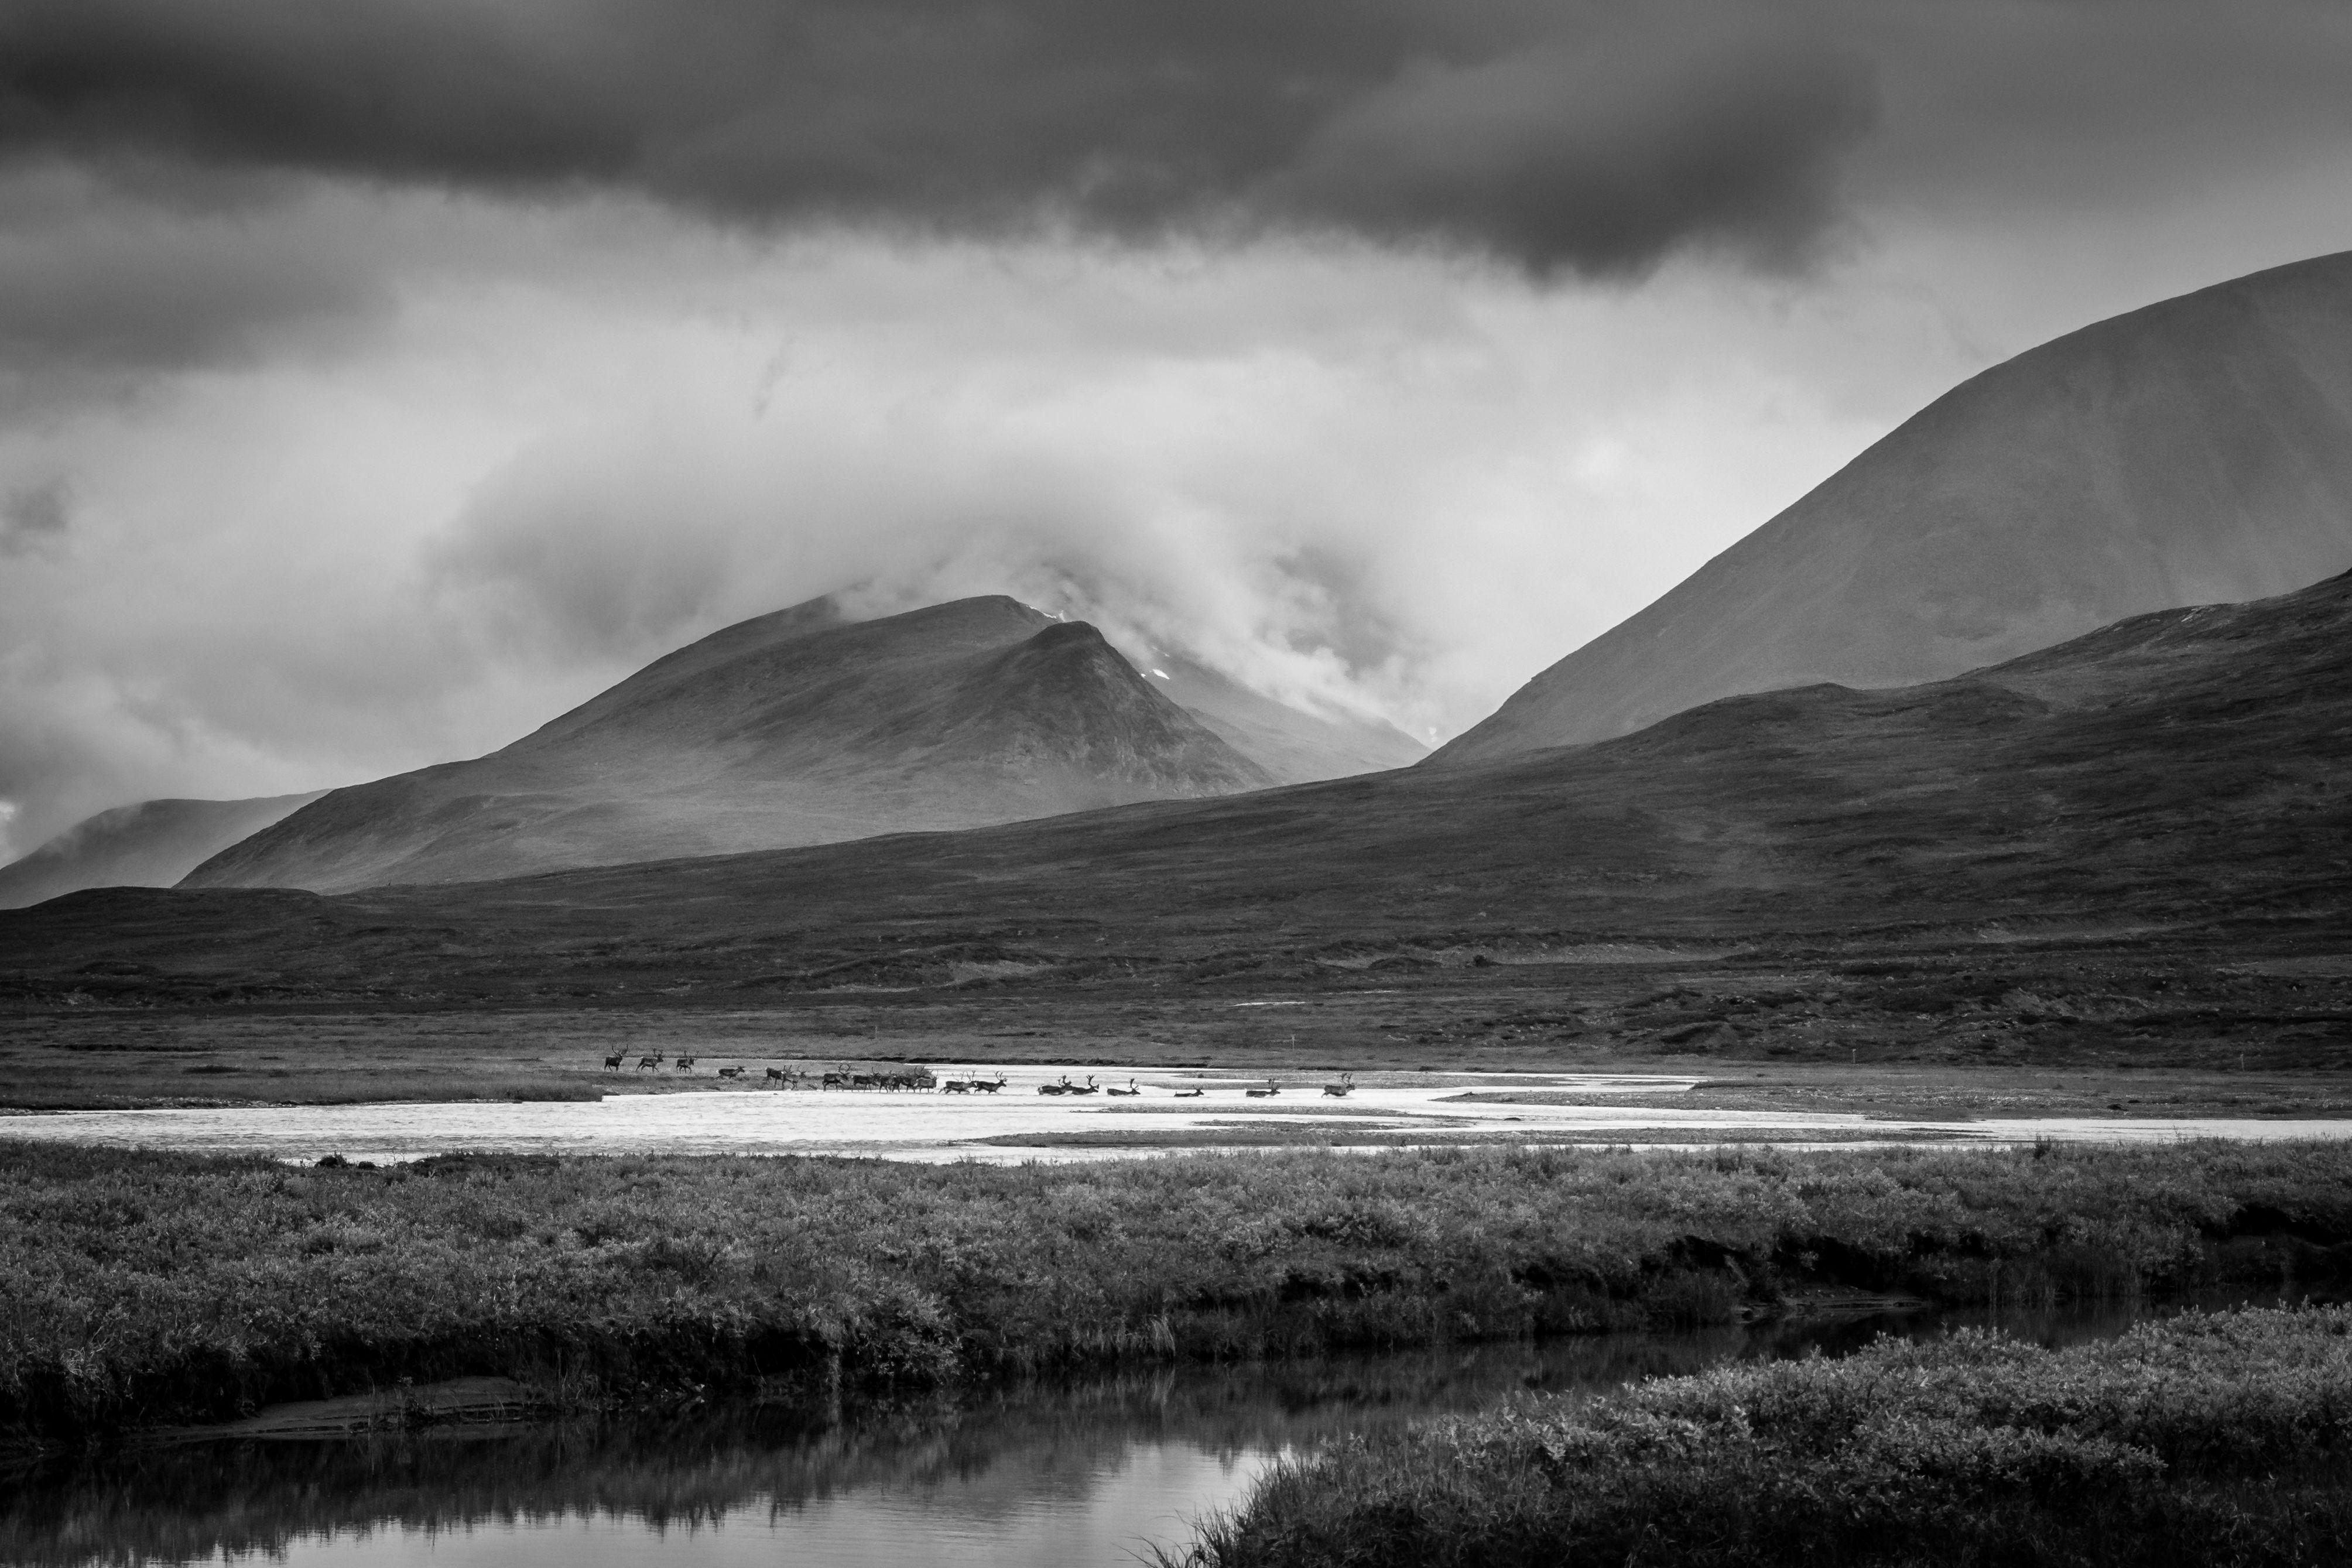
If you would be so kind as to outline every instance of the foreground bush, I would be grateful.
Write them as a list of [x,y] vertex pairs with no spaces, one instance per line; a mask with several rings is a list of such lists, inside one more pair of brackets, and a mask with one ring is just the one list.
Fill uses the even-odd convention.
[[1091,1165],[930,1167],[825,1159],[450,1157],[393,1169],[297,1169],[257,1159],[212,1159],[0,1143],[0,1440],[58,1439],[124,1423],[220,1418],[267,1402],[469,1373],[526,1376],[567,1401],[671,1395],[790,1374],[919,1382],[1127,1358],[1243,1357],[1730,1319],[1776,1310],[1787,1292],[1821,1284],[1906,1290],[1947,1301],[2126,1293],[2294,1270],[2305,1280],[2352,1263],[2352,1148],[2191,1145],[2146,1150],[1655,1153],[1464,1151],[1181,1157]]
[[1781,1564],[2279,1564],[2352,1562],[2352,1310],[2334,1308],[2189,1315],[2137,1327],[2122,1339],[2054,1352],[1982,1331],[1921,1344],[1885,1339],[1849,1359],[1738,1364],[1696,1376],[1662,1379],[1582,1406],[1526,1399],[1488,1415],[1444,1421],[1385,1440],[1354,1440],[1270,1474],[1238,1517],[1211,1529],[1187,1559],[1201,1568],[1273,1568],[1622,1563],[1674,1568]]

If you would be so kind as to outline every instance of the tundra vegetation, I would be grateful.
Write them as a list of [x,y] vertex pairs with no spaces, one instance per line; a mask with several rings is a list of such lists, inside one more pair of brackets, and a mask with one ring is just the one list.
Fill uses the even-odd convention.
[[552,1405],[581,1405],[851,1383],[934,1384],[1025,1372],[1178,1359],[1236,1359],[1733,1320],[1794,1310],[1824,1292],[1898,1291],[1950,1303],[2159,1293],[2222,1281],[2326,1283],[2352,1266],[2352,1149],[2326,1145],[1703,1153],[1482,1150],[1177,1157],[1108,1165],[929,1167],[824,1159],[449,1156],[378,1170],[0,1142],[0,1434],[16,1446],[70,1445],[131,1426],[228,1418],[267,1404],[476,1373],[519,1377]]
[[[722,1088],[719,1069],[743,1067],[742,1090],[766,1089],[769,1067],[821,1073],[846,1059],[1091,1068],[1112,1083],[1135,1071],[1207,1066],[1239,1076],[1408,1070],[1654,1071],[1709,1079],[1690,1106],[1977,1115],[2345,1116],[2352,1112],[2352,961],[2242,963],[2221,954],[2070,948],[1900,959],[1753,954],[1639,963],[1564,962],[1565,947],[1460,939],[1411,962],[1347,951],[1335,960],[1202,979],[1179,968],[1130,982],[955,981],[910,942],[887,989],[822,989],[664,1005],[333,1006],[174,1001],[148,977],[80,961],[58,999],[0,965],[0,1107],[29,1110],[446,1100],[558,1100]],[[649,1054],[669,1064],[657,1073],[633,1070]],[[674,1069],[681,1054],[701,1058],[689,1074]]]
[[1212,1522],[1182,1561],[1197,1568],[1433,1568],[1614,1562],[1685,1568],[1807,1564],[2131,1564],[2137,1568],[2342,1562],[2352,1556],[2352,1310],[2336,1307],[2189,1314],[2138,1325],[2119,1339],[2053,1351],[1979,1330],[1918,1343],[1885,1338],[1851,1358],[1738,1363],[1692,1376],[1663,1378],[1588,1403],[1524,1396],[1482,1415],[1441,1419],[1404,1432],[1348,1438],[1268,1474],[1235,1517]]

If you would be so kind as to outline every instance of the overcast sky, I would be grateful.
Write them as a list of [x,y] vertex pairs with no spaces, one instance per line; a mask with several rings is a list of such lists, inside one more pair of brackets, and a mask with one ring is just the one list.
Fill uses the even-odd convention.
[[1134,648],[1183,648],[1268,690],[1381,716],[1431,740],[1474,723],[1526,678],[1649,601],[1958,379],[2066,329],[2200,285],[2352,244],[2352,5],[2312,0],[0,0],[0,860],[100,808],[159,795],[245,796],[350,782],[497,747],[667,649],[731,621],[840,589],[877,610],[991,591],[1098,621]]

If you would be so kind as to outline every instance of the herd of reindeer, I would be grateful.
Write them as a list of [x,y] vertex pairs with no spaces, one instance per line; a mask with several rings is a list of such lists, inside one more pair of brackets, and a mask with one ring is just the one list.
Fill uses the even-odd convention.
[[[772,1066],[764,1069],[767,1086],[779,1089],[917,1090],[942,1089],[949,1092],[998,1092],[1004,1085],[1003,1074],[993,1080],[950,1079],[943,1084],[925,1068],[909,1068],[875,1072],[854,1071],[845,1068],[820,1073]],[[677,1072],[692,1072],[698,1058],[692,1055],[680,1055],[673,1061],[663,1053],[641,1055],[635,1066],[638,1071],[656,1071],[668,1063]],[[748,1081],[748,1068],[737,1065],[717,1068],[715,1076],[721,1079]],[[604,1066],[607,1071],[620,1071],[626,1060],[626,1052],[615,1052],[604,1058]]]
[[[823,1073],[768,1066],[764,1080],[769,1088],[786,1089],[917,1091],[938,1090],[952,1094],[998,1093],[1006,1086],[1006,1075],[1000,1073],[993,1079],[939,1079],[926,1068],[911,1067],[878,1071],[856,1071],[845,1068]],[[1139,1097],[1144,1091],[1131,1077],[1125,1087],[1100,1087],[1092,1074],[1080,1085],[1065,1073],[1056,1083],[1038,1084],[1036,1093],[1045,1096],[1083,1096],[1099,1093],[1114,1098]],[[638,1071],[659,1071],[667,1063],[678,1072],[692,1072],[698,1058],[682,1054],[673,1060],[665,1053],[642,1054],[635,1065]],[[1352,1073],[1342,1073],[1338,1080],[1321,1085],[1323,1095],[1342,1099],[1355,1089]],[[714,1076],[722,1080],[751,1082],[746,1067],[734,1065],[717,1068]],[[1268,1098],[1280,1094],[1280,1086],[1269,1079],[1265,1086],[1244,1089],[1247,1098]],[[626,1062],[627,1052],[614,1052],[603,1059],[605,1070],[619,1072]],[[1175,1091],[1174,1098],[1202,1098],[1207,1090],[1198,1087]]]

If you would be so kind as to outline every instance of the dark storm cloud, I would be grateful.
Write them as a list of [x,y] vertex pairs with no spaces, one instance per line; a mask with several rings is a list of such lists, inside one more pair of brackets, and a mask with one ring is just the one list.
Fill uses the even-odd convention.
[[0,195],[0,411],[9,406],[15,384],[65,375],[107,374],[236,361],[281,346],[290,330],[346,324],[387,302],[373,258],[344,237],[278,224],[255,226],[237,211],[192,211],[110,199],[84,182],[45,182],[53,187],[35,194],[18,188]]
[[1831,216],[1834,163],[1870,119],[1868,68],[1781,12],[1721,4],[1531,3],[1528,0],[15,0],[0,6],[0,147],[24,157],[173,159],[212,169],[290,171],[520,194],[622,189],[740,222],[847,219],[985,235],[1045,221],[1146,240],[1176,230],[1320,229],[1485,252],[1539,274],[1628,272],[1696,240],[1779,261],[1795,254]]
[[1834,214],[1831,154],[1866,129],[1872,106],[1852,58],[1758,30],[1723,29],[1685,37],[1608,37],[1574,45],[1553,44],[1467,66],[1422,62],[1319,126],[1297,161],[1273,182],[1286,204],[1379,237],[1471,236],[1538,272],[1564,266],[1590,272],[1633,270],[1690,237],[1726,239],[1765,262],[1796,260]]
[[2352,121],[2352,7],[2338,0],[2241,0],[2222,7],[2197,0],[2039,0],[2032,4],[1939,4],[1882,0],[1848,31],[1873,58],[1888,112],[1858,182],[1860,202],[1884,193],[2022,216],[2031,207],[2110,211],[2157,192],[2174,203],[2204,183],[2244,184],[2305,163],[2340,163]]

